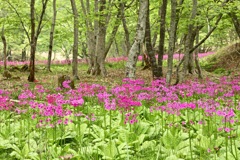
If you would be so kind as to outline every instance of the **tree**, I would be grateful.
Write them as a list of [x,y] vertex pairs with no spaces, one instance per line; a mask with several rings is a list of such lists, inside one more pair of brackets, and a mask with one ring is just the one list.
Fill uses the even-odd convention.
[[94,61],[96,45],[96,39],[97,31],[98,27],[97,20],[94,19],[93,21],[91,18],[91,16],[98,12],[98,0],[95,0],[94,3],[94,13],[92,13],[90,8],[90,4],[89,0],[86,1],[86,5],[83,1],[84,0],[80,0],[82,9],[85,19],[86,32],[87,46],[87,50],[89,57],[90,57],[88,61],[89,63],[89,68],[87,72],[89,74],[91,74],[93,70],[94,66]]
[[73,53],[72,68],[72,73],[74,77],[74,79],[79,79],[78,74],[78,31],[79,33],[78,26],[79,21],[78,19],[78,15],[79,17],[76,5],[75,0],[71,0],[71,4],[74,17],[74,38]]
[[147,13],[148,7],[148,1],[144,0],[140,0],[139,3],[140,3],[138,19],[138,22],[136,34],[134,42],[129,52],[128,59],[126,65],[126,77],[129,78],[135,78],[136,66],[136,62],[137,64],[138,57],[140,53],[140,47],[144,40],[145,34]]
[[52,54],[53,44],[54,35],[55,25],[57,13],[56,8],[56,0],[53,0],[53,16],[52,21],[50,34],[49,45],[48,59],[47,70],[50,71],[51,71],[50,67],[51,67]]
[[111,3],[106,4],[106,0],[101,0],[97,3],[99,3],[99,7],[98,22],[95,29],[97,29],[96,44],[95,55],[93,63],[94,63],[93,69],[89,69],[92,70],[92,75],[99,75],[101,74],[104,78],[107,74],[107,72],[105,66],[105,60],[112,44],[117,33],[120,22],[119,17],[120,19],[121,11],[119,7],[116,15],[116,19],[113,25],[113,27],[110,33],[110,35],[108,41],[106,41],[107,30],[109,22],[112,16],[110,9],[112,5]]
[[[216,21],[213,27],[210,29],[209,30],[205,37],[194,46],[194,41],[198,32],[204,27],[204,24],[199,25],[195,25],[197,24],[195,20],[195,19],[197,15],[197,0],[192,0],[192,9],[191,13],[190,22],[188,25],[188,32],[186,37],[186,41],[184,45],[184,56],[180,62],[177,67],[177,73],[176,84],[182,81],[183,81],[184,78],[188,73],[193,74],[194,74],[194,65],[193,52],[203,43],[207,40],[217,27],[223,15],[223,13],[219,13],[217,16],[215,15],[208,19],[211,21],[216,17],[217,17]],[[228,0],[223,0],[225,1],[221,4],[220,8],[224,8],[224,6],[230,1]],[[183,66],[182,75],[180,72],[180,67],[183,62]],[[200,67],[197,61],[199,59],[195,59],[197,67]],[[201,73],[199,70],[198,72],[200,79],[202,76],[200,75]]]
[[2,32],[1,37],[3,45],[3,49],[4,61],[4,70],[6,70],[7,66],[7,61],[6,57],[7,53],[7,44],[4,32],[4,25],[2,28]]
[[230,0],[231,4],[232,7],[233,5],[233,7],[229,9],[229,13],[228,14],[230,17],[234,26],[236,32],[239,38],[240,38],[240,19],[238,15],[239,14],[238,9],[239,11],[238,7],[240,3],[238,2],[240,1]]
[[130,44],[129,30],[127,24],[125,14],[125,10],[128,8],[130,8],[134,1],[134,0],[131,1],[130,4],[127,5],[126,2],[127,1],[121,0],[120,1],[121,17],[121,19],[125,35],[125,39],[126,51],[126,55],[128,55],[131,45]]
[[163,76],[163,60],[164,50],[165,38],[166,26],[165,28],[166,24],[166,18],[167,4],[167,0],[163,0],[162,3],[161,7],[160,20],[160,38],[159,43],[158,60],[159,71],[160,76]]
[[[31,48],[30,55],[30,67],[29,65],[30,70],[30,74],[28,78],[28,81],[33,82],[35,81],[35,55],[37,43],[38,38],[41,32],[43,26],[42,25],[43,17],[45,13],[45,11],[47,7],[48,0],[43,0],[42,3],[42,8],[40,17],[39,22],[37,28],[38,29],[35,29],[35,4],[35,0],[31,0],[30,7],[31,25],[31,31],[30,44]],[[36,32],[35,34],[35,30],[36,30]]]
[[35,0],[31,0],[30,8],[31,18],[31,35],[30,44],[31,48],[30,59],[30,74],[28,78],[28,81],[33,82],[35,81],[35,55],[36,47],[35,30]]
[[96,43],[96,48],[95,53],[96,51],[96,57],[94,60],[94,67],[93,74],[95,75],[99,75],[101,72],[103,76],[106,76],[106,69],[104,63],[105,46],[106,28],[107,19],[106,8],[106,0],[100,0],[99,3],[99,8],[98,31]]
[[150,58],[152,73],[153,80],[154,79],[159,79],[162,75],[161,70],[159,70],[160,67],[158,65],[156,61],[155,52],[153,49],[152,43],[151,40],[151,36],[150,21],[150,17],[149,19],[150,15],[149,9],[150,3],[149,5],[149,0],[148,1],[147,12],[146,23],[146,27],[145,38],[147,53]]
[[171,0],[171,14],[170,31],[169,43],[168,52],[167,68],[167,72],[166,79],[167,84],[170,84],[171,82],[172,75],[173,61],[173,56],[175,48],[176,35],[176,31],[177,27],[176,28],[177,22],[177,0]]

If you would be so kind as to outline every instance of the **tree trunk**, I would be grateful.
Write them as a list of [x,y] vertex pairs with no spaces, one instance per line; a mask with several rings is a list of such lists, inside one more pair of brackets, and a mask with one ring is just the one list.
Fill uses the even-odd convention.
[[189,73],[193,74],[194,66],[193,52],[190,53],[190,49],[193,48],[195,38],[196,34],[196,32],[194,30],[194,22],[193,24],[195,18],[197,14],[197,0],[192,0],[192,11],[190,20],[190,24],[188,26],[188,32],[186,41],[185,46],[184,62],[183,71],[183,76],[181,77],[185,77],[185,75]]
[[173,63],[173,57],[175,46],[176,35],[175,32],[176,34],[176,29],[177,21],[176,23],[177,17],[176,13],[177,7],[177,0],[171,0],[171,14],[170,31],[169,43],[167,66],[167,71],[166,80],[167,84],[171,84],[172,73]]
[[155,53],[152,46],[151,39],[151,33],[150,24],[150,20],[149,15],[150,17],[149,9],[150,3],[149,5],[149,0],[147,0],[148,2],[147,12],[146,23],[145,39],[147,52],[149,59],[150,57],[150,63],[152,64],[150,64],[152,71],[152,75],[153,79],[159,79],[162,74],[158,68],[158,66],[156,60]]
[[[91,75],[94,68],[95,51],[96,47],[96,38],[98,27],[97,20],[92,21],[89,17],[88,19],[88,15],[91,15],[90,9],[90,5],[89,0],[85,1],[87,2],[85,4],[83,0],[80,0],[81,4],[84,15],[86,18],[85,22],[87,30],[86,32],[87,38],[87,51],[89,56],[88,60],[89,64],[89,67],[87,73]],[[95,0],[94,3],[94,13],[95,15],[98,11],[98,0]],[[91,24],[94,23],[94,25]]]
[[119,49],[118,44],[116,40],[117,39],[114,39],[115,47],[116,54],[115,52],[114,57],[118,57],[119,55]]
[[26,48],[25,46],[22,50],[22,62],[26,61]]
[[7,55],[7,61],[12,61],[12,51],[10,46],[8,46]]
[[166,18],[167,4],[167,0],[163,0],[162,3],[161,9],[160,20],[160,37],[159,44],[158,59],[158,63],[160,75],[163,76],[163,61],[164,51],[165,35],[166,30],[165,28],[166,22]]
[[[203,78],[200,64],[199,63],[199,59],[198,55],[199,51],[199,47],[198,47],[195,52],[195,62],[197,70],[198,76],[198,78],[202,79]],[[199,43],[199,30],[196,35],[196,44]]]
[[31,48],[30,57],[30,67],[29,65],[30,70],[30,74],[28,78],[28,81],[33,82],[34,82],[35,78],[35,53],[36,49],[35,32],[35,0],[31,0],[30,8],[31,20],[31,31],[30,44]]
[[35,80],[35,55],[37,43],[38,37],[40,34],[42,29],[42,25],[43,17],[45,13],[46,7],[47,9],[47,4],[48,0],[42,1],[42,8],[39,22],[35,34],[35,0],[31,0],[30,7],[31,25],[31,31],[30,44],[31,48],[30,59],[30,63],[29,67],[30,71],[30,75],[28,77],[28,81],[30,82],[34,82]]
[[87,31],[87,50],[89,57],[90,55],[89,60],[89,67],[87,72],[88,74],[92,74],[92,72],[94,68],[95,51],[96,47],[96,37],[94,31]]
[[57,13],[56,8],[56,0],[53,0],[53,16],[52,21],[50,34],[49,47],[48,59],[47,70],[50,71],[51,71],[50,66],[51,68],[52,53],[53,46],[54,32],[55,28],[56,16]]
[[230,16],[234,25],[236,32],[239,38],[240,38],[240,20],[234,12],[228,14],[230,15]]
[[78,74],[78,30],[79,32],[78,27],[79,20],[78,15],[79,17],[76,5],[75,0],[70,0],[71,2],[72,9],[74,17],[74,37],[73,52],[72,67],[72,72],[74,79],[79,79]]
[[3,49],[4,61],[4,70],[8,69],[7,68],[7,57],[6,59],[7,55],[7,52],[6,54],[7,50],[7,44],[6,39],[4,33],[4,25],[2,28],[2,33],[1,37],[3,45]]
[[145,35],[146,23],[147,10],[148,6],[148,1],[144,0],[140,0],[140,5],[138,19],[138,27],[136,33],[135,39],[133,44],[129,52],[128,59],[126,65],[126,77],[129,78],[135,78],[136,67],[137,59],[138,61],[138,56],[140,52],[140,45],[143,43]]
[[122,22],[125,35],[125,40],[126,50],[127,48],[126,53],[127,56],[128,54],[131,46],[130,45],[130,41],[128,28],[126,22],[127,24],[125,16],[125,3],[123,2],[122,1],[120,5],[121,11],[121,18]]
[[100,0],[99,3],[100,4],[99,11],[100,16],[99,14],[98,28],[98,32],[96,44],[96,57],[94,63],[94,67],[93,74],[95,75],[99,75],[101,74],[105,77],[107,73],[106,72],[104,61],[105,61],[105,46],[106,28],[106,19],[107,15],[104,13],[106,10],[106,0]]

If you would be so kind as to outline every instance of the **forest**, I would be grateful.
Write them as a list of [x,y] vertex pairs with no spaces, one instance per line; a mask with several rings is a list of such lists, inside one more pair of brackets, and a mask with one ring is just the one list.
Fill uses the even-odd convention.
[[80,160],[85,159],[93,160],[109,159],[116,160],[190,160],[194,159],[205,160],[236,160],[240,159],[240,49],[240,0],[235,0],[0,0],[0,159],[7,160]]

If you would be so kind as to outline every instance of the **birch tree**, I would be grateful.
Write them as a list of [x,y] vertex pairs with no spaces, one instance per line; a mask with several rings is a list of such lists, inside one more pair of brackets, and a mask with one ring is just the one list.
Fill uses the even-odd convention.
[[138,23],[135,38],[134,42],[129,52],[128,59],[126,63],[126,77],[129,78],[135,78],[136,66],[136,62],[137,64],[138,57],[140,53],[140,47],[144,40],[145,35],[146,23],[147,13],[148,5],[148,1],[146,0],[140,0],[139,3],[140,7],[139,8]]

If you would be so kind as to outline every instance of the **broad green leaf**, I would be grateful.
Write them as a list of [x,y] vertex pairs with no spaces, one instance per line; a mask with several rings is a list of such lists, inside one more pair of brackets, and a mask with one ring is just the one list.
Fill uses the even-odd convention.
[[156,147],[156,142],[154,141],[145,141],[140,148],[140,150],[144,150],[157,148]]
[[27,156],[29,152],[29,147],[27,143],[26,143],[23,148],[22,150],[22,154],[24,157],[28,157]]
[[104,154],[104,156],[108,157],[112,159],[114,159],[114,158],[117,154],[117,150],[116,145],[114,141],[109,141],[106,145],[102,146],[102,150]]

